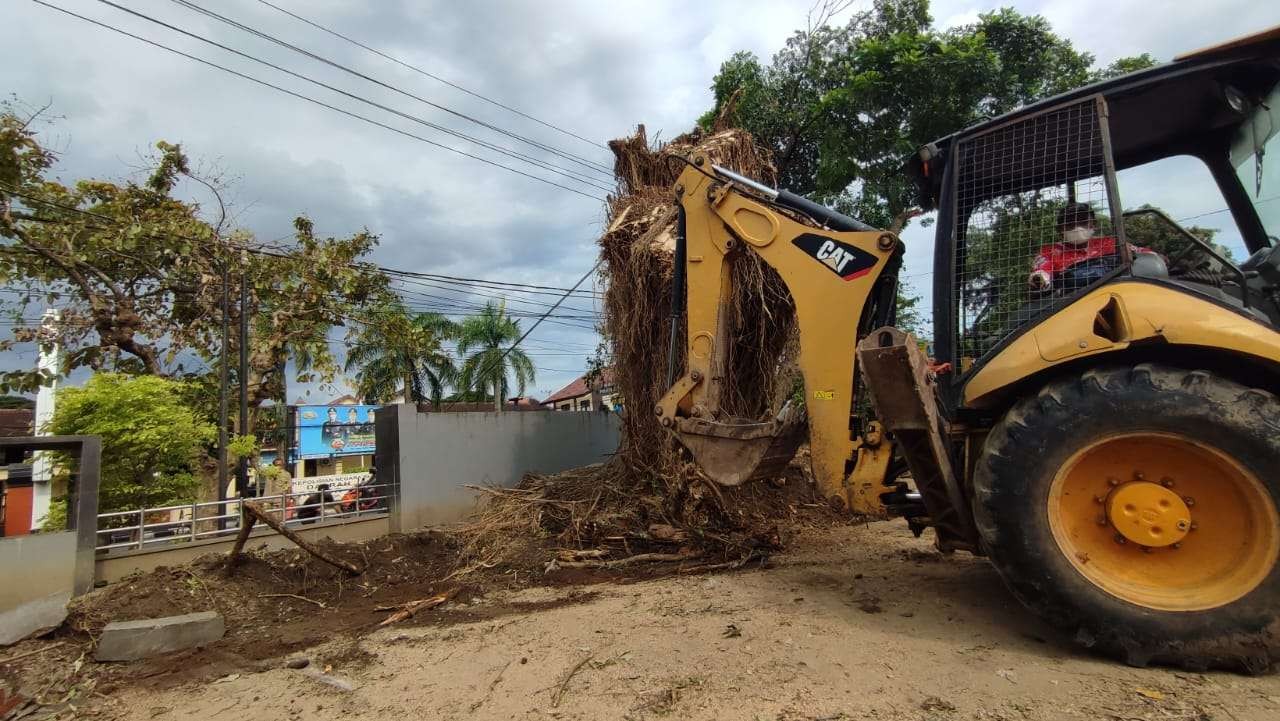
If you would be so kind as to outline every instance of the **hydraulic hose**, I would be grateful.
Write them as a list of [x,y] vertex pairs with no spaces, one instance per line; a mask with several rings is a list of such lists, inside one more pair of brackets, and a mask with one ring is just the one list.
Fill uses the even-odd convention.
[[686,214],[682,201],[677,208],[677,216],[672,287],[669,345],[667,363],[667,388],[673,386],[675,380],[677,347],[679,340],[679,322],[682,316],[686,299],[685,289],[687,248],[686,241]]

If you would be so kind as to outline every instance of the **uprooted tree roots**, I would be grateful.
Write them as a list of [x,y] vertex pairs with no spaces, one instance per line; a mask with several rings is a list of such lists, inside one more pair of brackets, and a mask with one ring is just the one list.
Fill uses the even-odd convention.
[[722,489],[702,480],[692,468],[683,472],[690,482],[683,487],[682,497],[673,504],[666,494],[671,484],[656,477],[635,477],[618,460],[558,474],[528,474],[516,488],[480,488],[485,496],[471,522],[461,530],[459,575],[473,570],[499,567],[526,568],[540,564],[545,572],[568,568],[618,569],[637,564],[669,563],[683,573],[742,565],[781,548],[780,522],[828,522],[841,518],[822,499],[797,464],[775,481]]
[[[474,567],[514,561],[529,533],[564,549],[548,563],[550,568],[582,565],[615,568],[625,559],[678,562],[683,567],[734,563],[764,555],[779,545],[773,513],[814,498],[806,474],[794,467],[786,482],[721,489],[705,479],[651,411],[666,390],[676,212],[671,188],[685,166],[675,155],[691,156],[695,149],[714,163],[771,183],[776,176],[769,153],[742,130],[687,133],[666,145],[651,146],[642,125],[635,135],[611,143],[620,194],[609,201],[607,229],[600,241],[606,290],[604,332],[612,351],[613,383],[628,409],[622,418],[622,440],[617,455],[607,463],[553,475],[530,475],[515,489],[482,489],[487,496],[463,534],[464,559]],[[736,418],[767,421],[794,389],[796,343],[794,306],[782,279],[755,254],[741,253],[731,257],[735,282],[730,317],[732,332],[722,410]],[[683,370],[685,339],[681,328],[676,347],[676,376]]]

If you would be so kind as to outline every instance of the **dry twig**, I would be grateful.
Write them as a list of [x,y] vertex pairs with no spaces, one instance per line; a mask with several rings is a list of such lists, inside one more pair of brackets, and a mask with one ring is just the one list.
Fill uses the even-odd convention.
[[636,554],[622,559],[606,560],[556,561],[559,568],[599,568],[610,569],[638,563],[661,562],[675,562],[699,559],[702,553],[695,552],[693,553],[648,553]]
[[291,598],[307,602],[314,604],[323,609],[328,607],[323,602],[303,596],[295,594],[283,593],[273,593],[269,594],[259,594],[257,598]]
[[472,703],[470,711],[474,712],[488,700],[507,669],[511,665],[512,661],[508,660],[499,671],[489,685],[484,697]]
[[578,672],[584,666],[593,658],[593,654],[589,654],[575,665],[565,676],[552,698],[552,706],[557,708],[567,689],[569,682]]
[[436,607],[445,603],[457,593],[458,589],[456,588],[441,594],[432,597],[409,602],[399,608],[401,609],[378,624],[379,628],[385,626],[408,619],[418,612]]
[[52,649],[65,645],[66,641],[58,641],[27,652],[22,653],[5,659],[0,659],[0,665],[7,665],[21,659],[41,654]]

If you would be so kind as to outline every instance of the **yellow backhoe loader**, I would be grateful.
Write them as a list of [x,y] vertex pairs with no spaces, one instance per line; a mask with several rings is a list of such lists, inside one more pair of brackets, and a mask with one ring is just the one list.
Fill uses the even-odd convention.
[[[693,156],[673,189],[679,205],[674,298],[686,330],[685,366],[654,410],[712,480],[732,485],[777,473],[808,434],[814,479],[827,496],[862,514],[904,517],[917,533],[931,527],[939,549],[986,555],[1024,605],[1080,642],[1133,664],[1169,663],[1193,667],[1268,668],[1280,656],[1280,240],[1280,36],[1280,27],[1026,107],[926,145],[905,164],[923,208],[936,211],[932,352],[892,325],[903,246],[899,238],[786,191],[775,190]],[[733,254],[755,253],[781,276],[794,299],[805,400],[764,423],[727,417],[719,403],[725,380]],[[1169,211],[1210,214],[1224,239],[1237,239],[1250,253],[1242,262],[1152,206],[1125,211],[1118,173],[1151,184],[1153,173],[1131,172],[1179,155],[1205,168],[1222,197],[1197,191],[1193,206]],[[875,411],[859,410],[865,388]]]

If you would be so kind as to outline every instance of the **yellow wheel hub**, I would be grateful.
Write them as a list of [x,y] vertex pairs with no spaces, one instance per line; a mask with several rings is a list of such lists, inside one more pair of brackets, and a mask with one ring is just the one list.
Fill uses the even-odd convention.
[[1170,433],[1132,433],[1106,437],[1077,451],[1060,468],[1050,486],[1047,511],[1050,528],[1061,551],[1085,578],[1106,592],[1125,601],[1154,610],[1191,611],[1220,607],[1245,596],[1269,576],[1280,557],[1280,514],[1270,493],[1253,472],[1218,449],[1189,437]]
[[1107,512],[1110,523],[1128,540],[1149,547],[1165,547],[1181,541],[1189,533],[1191,520],[1190,510],[1183,499],[1171,490],[1158,484],[1144,481],[1124,484],[1111,494],[1107,502]]

